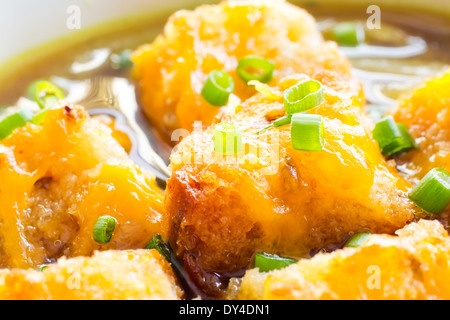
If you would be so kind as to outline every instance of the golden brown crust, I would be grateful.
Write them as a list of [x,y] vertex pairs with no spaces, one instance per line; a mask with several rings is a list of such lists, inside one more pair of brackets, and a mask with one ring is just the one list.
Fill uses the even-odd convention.
[[91,258],[81,257],[68,259],[62,258],[55,264],[49,266],[42,271],[14,269],[0,271],[0,300],[139,300],[174,300],[182,298],[183,292],[180,288],[170,266],[156,250],[130,250],[118,251],[110,250],[102,252],[96,252]]
[[194,121],[201,121],[204,126],[211,124],[214,118],[224,108],[218,108],[208,104],[202,97],[200,93],[208,74],[215,69],[223,70],[233,77],[235,85],[234,95],[243,100],[252,96],[256,92],[237,75],[236,69],[239,59],[251,54],[259,55],[273,62],[275,66],[274,78],[271,84],[276,84],[283,77],[297,73],[315,74],[325,70],[332,70],[349,77],[351,68],[348,60],[339,54],[335,43],[325,42],[316,26],[314,19],[306,11],[283,0],[231,0],[215,5],[204,5],[192,11],[183,10],[172,15],[165,27],[163,34],[157,37],[152,44],[143,46],[134,53],[133,60],[136,65],[135,72],[143,108],[150,120],[169,140],[173,130],[181,128],[191,130]]
[[373,235],[358,248],[347,248],[326,254],[319,254],[311,259],[304,259],[284,269],[261,274],[256,268],[248,271],[241,283],[237,284],[233,280],[234,287],[230,287],[230,298],[245,299],[341,299],[345,300],[364,299],[397,299],[401,300],[410,299],[450,299],[450,266],[449,262],[450,254],[450,238],[440,222],[422,220],[417,223],[412,223],[397,232],[398,237],[387,235]]
[[[141,170],[132,163],[125,151],[111,135],[111,130],[103,124],[91,119],[83,108],[61,102],[60,107],[49,111],[41,127],[30,123],[19,129],[0,143],[0,178],[3,182],[0,189],[0,265],[6,267],[32,267],[63,256],[90,255],[94,250],[143,248],[155,233],[165,233],[164,221],[163,194],[156,185],[153,176]],[[111,215],[118,221],[111,243],[100,245],[93,240],[93,226],[100,215]]]
[[[449,70],[426,81],[413,90],[413,92],[403,95],[399,101],[398,107],[392,113],[396,121],[405,124],[418,145],[418,149],[409,152],[398,157],[396,161],[403,175],[414,185],[428,173],[432,168],[442,168],[450,172],[450,68]],[[448,228],[450,219],[450,210],[448,207],[439,217],[440,221]]]
[[[259,136],[254,133],[268,124],[265,115],[282,108],[282,103],[270,100],[260,93],[237,107],[235,114],[224,114],[221,120],[233,122],[242,128],[245,152],[238,163],[227,163],[216,158],[211,129],[194,133],[179,144],[171,159],[173,173],[168,182],[168,192],[165,201],[167,214],[170,220],[170,238],[180,257],[192,261],[186,264],[192,273],[211,272],[231,274],[248,267],[254,252],[261,251],[289,256],[305,256],[312,250],[340,243],[350,234],[356,232],[373,232],[392,233],[414,218],[413,205],[406,196],[410,186],[381,155],[377,144],[372,138],[370,131],[370,121],[361,109],[358,90],[353,87],[331,82],[340,81],[341,77],[330,74],[323,82],[326,102],[308,112],[320,114],[324,117],[325,129],[325,142],[323,151],[317,153],[299,151],[292,149],[289,126],[272,129]],[[282,91],[305,78],[296,76],[282,80],[276,90]],[[276,142],[274,150],[269,138]],[[336,92],[335,87],[344,88]],[[213,294],[220,294],[213,289]]]
[[397,122],[404,123],[408,127],[411,134],[417,141],[419,149],[410,152],[399,158],[398,162],[404,165],[409,178],[413,181],[417,181],[423,177],[428,171],[436,167],[440,167],[450,171],[450,114],[449,110],[450,98],[450,91],[448,90],[450,83],[450,69],[446,72],[426,81],[409,93],[402,96],[397,107],[392,113]]

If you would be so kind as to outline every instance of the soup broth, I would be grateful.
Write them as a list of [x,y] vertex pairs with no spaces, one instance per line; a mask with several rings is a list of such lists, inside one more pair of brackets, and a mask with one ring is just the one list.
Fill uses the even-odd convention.
[[[448,19],[430,14],[391,9],[380,9],[380,28],[371,29],[367,27],[367,21],[371,15],[366,12],[367,6],[355,5],[347,6],[324,4],[317,2],[302,2],[301,6],[314,16],[325,38],[333,39],[330,32],[335,25],[342,21],[357,21],[365,28],[365,44],[357,47],[341,47],[343,53],[349,57],[353,65],[355,74],[364,84],[367,102],[367,110],[373,119],[377,120],[390,108],[396,104],[395,100],[404,92],[409,90],[425,78],[444,70],[450,65],[450,23]],[[133,86],[129,68],[119,68],[116,63],[123,50],[133,50],[144,43],[148,43],[160,33],[170,13],[166,12],[156,16],[152,14],[148,19],[141,19],[122,25],[119,29],[116,24],[96,32],[85,30],[82,37],[58,41],[45,47],[36,59],[27,57],[27,63],[22,63],[16,59],[14,64],[8,66],[0,77],[0,106],[5,107],[19,105],[30,102],[25,99],[28,85],[38,79],[46,79],[53,82],[64,90],[69,101],[82,104],[88,109],[99,107],[110,107],[121,93],[108,91],[108,97],[93,97],[93,92],[98,92],[99,79],[120,79]],[[167,163],[172,148],[157,137],[157,143],[152,143],[153,147]],[[128,99],[136,99],[133,95]]]

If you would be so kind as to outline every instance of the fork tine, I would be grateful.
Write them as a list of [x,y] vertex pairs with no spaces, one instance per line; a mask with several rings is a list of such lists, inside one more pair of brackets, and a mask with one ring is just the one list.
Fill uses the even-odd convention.
[[137,104],[136,99],[134,86],[126,78],[104,77],[96,77],[87,83],[89,86],[86,97],[79,102],[87,109],[90,115],[106,114],[115,118],[117,129],[126,133],[129,137],[132,144],[132,148],[130,152],[130,157],[136,164],[153,172],[156,177],[164,182],[170,177],[170,172],[168,166],[168,158],[165,162],[162,157],[155,151],[157,142],[159,143],[152,133],[151,128]]

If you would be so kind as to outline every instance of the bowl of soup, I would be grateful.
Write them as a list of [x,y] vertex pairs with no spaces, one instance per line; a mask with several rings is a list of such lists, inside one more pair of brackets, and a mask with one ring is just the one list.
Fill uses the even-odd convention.
[[214,1],[98,1],[8,3],[0,15],[3,48],[0,58],[0,194],[0,299],[214,299],[218,300],[415,299],[449,299],[450,255],[449,221],[450,207],[450,97],[447,89],[450,82],[450,1],[334,1],[236,0]]

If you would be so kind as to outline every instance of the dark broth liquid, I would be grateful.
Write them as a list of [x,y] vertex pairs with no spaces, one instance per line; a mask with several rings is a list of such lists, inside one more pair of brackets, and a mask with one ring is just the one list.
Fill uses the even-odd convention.
[[[448,19],[428,14],[381,9],[381,28],[377,30],[366,30],[366,39],[369,45],[384,45],[391,48],[404,46],[405,38],[409,36],[418,37],[426,43],[426,49],[422,52],[401,58],[397,58],[385,51],[379,58],[361,55],[352,56],[352,48],[343,48],[344,55],[350,53],[350,58],[355,69],[356,76],[360,78],[365,85],[367,96],[369,113],[376,119],[390,107],[395,104],[395,99],[403,92],[408,90],[425,78],[444,70],[450,63],[450,23]],[[161,32],[169,14],[162,14],[145,23],[129,27],[125,25],[121,30],[111,33],[91,34],[86,41],[65,47],[58,44],[59,49],[50,53],[42,59],[34,61],[28,65],[14,65],[10,67],[12,76],[5,77],[0,75],[0,106],[16,105],[19,98],[25,95],[27,86],[36,79],[48,79],[58,84],[70,94],[74,89],[72,85],[78,81],[87,80],[102,76],[130,78],[128,72],[111,68],[111,55],[117,54],[126,49],[135,49],[142,44],[151,42],[157,34]],[[339,21],[359,21],[364,25],[370,14],[366,13],[367,6],[339,6],[321,5],[316,2],[307,2],[302,6],[316,18],[325,36],[330,28]],[[84,65],[81,71],[74,70],[74,63]],[[104,61],[96,64],[91,62],[96,59]],[[83,97],[75,96],[81,101]]]

